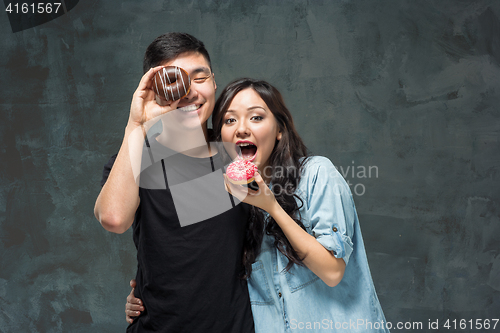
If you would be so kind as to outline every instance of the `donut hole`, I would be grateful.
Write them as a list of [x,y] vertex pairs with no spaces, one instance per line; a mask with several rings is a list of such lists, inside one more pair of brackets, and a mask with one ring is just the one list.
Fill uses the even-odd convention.
[[187,95],[190,90],[190,82],[191,80],[188,73],[182,68],[174,66],[166,66],[154,74],[153,81],[153,90],[158,97],[164,101],[161,102],[179,100]]

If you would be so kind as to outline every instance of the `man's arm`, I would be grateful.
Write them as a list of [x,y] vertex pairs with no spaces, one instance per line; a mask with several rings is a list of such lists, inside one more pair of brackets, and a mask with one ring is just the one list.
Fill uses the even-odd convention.
[[133,132],[133,127],[127,126],[122,144],[119,152],[106,182],[102,188],[95,204],[94,213],[97,219],[106,230],[116,233],[123,233],[132,225],[135,213],[139,204],[138,186],[133,175],[129,151],[129,138]]
[[123,233],[132,225],[136,211],[140,202],[139,195],[138,178],[145,135],[154,122],[154,118],[172,110],[177,107],[178,101],[166,106],[161,106],[156,103],[153,90],[151,89],[152,79],[155,73],[163,67],[159,66],[149,70],[142,78],[133,96],[129,118],[122,143],[118,154],[109,176],[98,197],[94,209],[94,213],[97,219],[106,230],[116,233]]

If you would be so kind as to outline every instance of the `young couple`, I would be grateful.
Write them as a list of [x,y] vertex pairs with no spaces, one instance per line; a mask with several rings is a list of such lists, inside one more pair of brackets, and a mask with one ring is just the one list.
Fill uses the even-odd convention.
[[[136,286],[127,299],[126,312],[130,324],[126,332],[264,332],[319,331],[386,332],[385,319],[372,282],[352,195],[347,184],[327,158],[307,155],[307,150],[295,129],[292,118],[279,92],[267,82],[241,78],[229,84],[215,103],[216,86],[208,53],[201,42],[188,34],[170,33],[158,37],[147,49],[144,61],[144,75],[133,97],[129,118],[121,148],[105,167],[101,192],[96,202],[95,215],[106,230],[122,233],[132,226],[138,261]],[[160,101],[151,89],[151,81],[157,71],[168,65],[181,67],[189,73],[192,81],[191,89],[187,96],[170,104]],[[260,169],[255,178],[260,189],[256,191],[226,182],[223,170],[230,160],[243,157],[251,159]],[[160,134],[147,135],[153,119],[161,117],[163,129]],[[211,114],[213,125],[213,134],[206,126]]]

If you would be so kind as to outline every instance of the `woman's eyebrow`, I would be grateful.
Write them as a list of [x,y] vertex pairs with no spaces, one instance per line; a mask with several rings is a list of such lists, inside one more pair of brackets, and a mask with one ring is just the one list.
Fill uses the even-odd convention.
[[266,112],[267,112],[265,108],[262,106],[252,106],[248,108],[247,111],[253,111],[255,109],[261,109]]
[[[260,106],[252,106],[246,109],[247,112],[252,111],[255,109],[260,109],[267,113],[266,109],[264,107]],[[229,109],[225,112],[228,113],[233,113],[237,111],[230,109]]]

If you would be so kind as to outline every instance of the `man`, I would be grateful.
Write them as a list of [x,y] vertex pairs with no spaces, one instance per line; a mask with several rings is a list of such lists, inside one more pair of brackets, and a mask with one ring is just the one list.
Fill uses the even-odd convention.
[[[106,230],[121,234],[132,226],[138,261],[135,296],[143,300],[145,308],[142,314],[129,325],[127,332],[254,332],[253,323],[246,281],[237,278],[243,269],[241,259],[248,209],[245,204],[235,204],[234,199],[225,191],[222,173],[222,160],[216,146],[210,144],[207,121],[214,109],[216,85],[209,56],[202,42],[187,34],[171,33],[159,37],[149,45],[144,58],[144,74],[133,96],[129,118],[120,150],[105,166],[101,191],[95,204],[95,216]],[[191,90],[184,98],[169,104],[160,101],[151,88],[153,76],[164,66],[178,66],[187,71],[191,79]],[[148,132],[159,115],[163,126],[161,133],[152,135]]]

